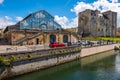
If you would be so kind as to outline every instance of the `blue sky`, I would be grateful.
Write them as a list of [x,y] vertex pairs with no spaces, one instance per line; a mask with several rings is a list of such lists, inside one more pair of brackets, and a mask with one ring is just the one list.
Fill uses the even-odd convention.
[[[78,12],[84,11],[86,9],[93,9],[93,10],[97,9],[101,11],[105,11],[110,10],[117,11],[119,15],[120,15],[120,0],[0,0],[0,28],[3,27],[5,27],[7,25],[14,24],[18,21],[27,16],[29,13],[41,10],[45,10],[51,14],[51,15],[55,16],[55,20],[64,27],[66,28],[69,27],[77,27],[77,19],[78,15],[77,17]],[[118,20],[120,20],[120,16],[119,17],[118,15]],[[102,6],[102,10],[101,8]],[[119,23],[118,25],[120,25]]]
[[[5,1],[1,4],[3,5],[0,5],[0,14],[1,14],[0,16],[4,16],[8,15],[12,17],[19,16],[25,17],[27,15],[32,12],[34,12],[40,10],[45,10],[52,14],[54,17],[54,15],[65,16],[69,18],[75,17],[75,13],[71,12],[70,9],[72,9],[77,2],[81,0],[3,0]],[[88,1],[92,2],[92,0],[83,0],[81,1],[88,2]]]

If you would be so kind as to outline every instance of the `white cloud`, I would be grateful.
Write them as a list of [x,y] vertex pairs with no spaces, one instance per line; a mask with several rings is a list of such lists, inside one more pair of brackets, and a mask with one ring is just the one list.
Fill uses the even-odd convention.
[[[118,20],[117,24],[119,28],[120,26],[120,22],[119,24],[120,20],[120,2],[119,4],[118,0],[98,0],[92,3],[78,2],[77,3],[71,10],[71,12],[72,12],[76,13],[76,17],[70,20],[67,20],[67,24],[66,22],[59,22],[59,19],[56,19],[57,22],[61,24],[64,24],[63,28],[66,27],[77,27],[78,26],[78,22],[77,17],[78,17],[78,13],[83,11],[87,9],[89,9],[96,10],[96,9],[102,12],[104,12],[110,10],[116,12],[117,12],[117,22]],[[61,18],[65,19],[63,18],[65,17],[65,18],[68,18],[66,17],[64,16],[64,17],[62,17],[57,16],[61,19]]]
[[1,17],[0,20],[0,28],[5,28],[6,26],[15,24],[16,23],[11,20],[13,19],[8,16],[4,16],[6,17]]
[[5,19],[8,20],[12,20],[12,18],[8,16],[5,16]]
[[72,27],[70,28],[77,27],[78,21],[78,17],[74,18],[70,20],[66,17],[65,16],[61,17],[60,18],[57,14],[56,16],[53,17],[55,17],[55,21],[59,23],[62,27],[63,28],[68,28]]
[[16,21],[21,21],[23,18],[19,16],[16,16]]
[[4,1],[5,0],[0,0],[0,4],[2,4]]
[[86,9],[92,9],[93,10],[94,9],[92,5],[88,3],[81,2],[77,2],[77,4],[73,7],[75,8],[71,9],[71,11],[76,13],[77,14],[80,12],[84,11]]
[[60,17],[57,15],[55,16],[53,17],[55,17],[55,21],[59,23],[63,28],[67,28],[68,26],[67,25],[69,21],[67,17],[63,16],[64,17]]

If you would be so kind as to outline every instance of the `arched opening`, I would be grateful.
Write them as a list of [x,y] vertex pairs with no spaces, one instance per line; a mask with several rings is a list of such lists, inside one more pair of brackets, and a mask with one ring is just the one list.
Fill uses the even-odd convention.
[[66,43],[68,42],[68,37],[69,36],[65,35],[63,37],[63,42]]
[[50,43],[56,42],[56,36],[54,35],[50,35]]
[[47,30],[47,25],[45,24],[41,24],[40,27],[41,30]]

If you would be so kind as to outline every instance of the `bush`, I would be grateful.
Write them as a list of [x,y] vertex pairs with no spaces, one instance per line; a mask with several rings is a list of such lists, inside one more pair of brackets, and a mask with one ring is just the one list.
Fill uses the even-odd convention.
[[10,66],[11,64],[12,63],[8,60],[5,60],[5,57],[0,57],[0,63],[1,65]]
[[28,58],[32,58],[32,54],[28,54]]
[[12,56],[9,58],[10,62],[12,62],[18,59],[14,56]]
[[76,50],[74,51],[78,51],[81,50],[79,47],[74,49]]
[[0,63],[4,62],[5,60],[5,58],[4,57],[0,57]]
[[10,66],[11,64],[11,62],[9,61],[5,61],[2,63],[6,66]]
[[56,54],[56,51],[54,50],[50,52],[52,53],[50,54]]
[[63,50],[58,51],[61,53],[64,53]]

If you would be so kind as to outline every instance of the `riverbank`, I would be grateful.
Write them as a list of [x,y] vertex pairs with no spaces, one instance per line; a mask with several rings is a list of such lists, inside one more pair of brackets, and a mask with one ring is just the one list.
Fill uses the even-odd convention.
[[120,56],[119,51],[116,51],[112,50],[110,51],[104,52],[100,54],[95,55],[86,57],[79,60],[72,61],[68,63],[62,64],[61,65],[52,67],[47,69],[35,71],[36,72],[28,73],[23,75],[10,78],[4,80],[109,80],[113,79],[111,80],[116,80],[120,79],[119,72],[120,64],[119,66]]
[[7,67],[6,68],[3,72],[1,72],[0,76],[1,80],[3,78],[10,77],[23,74],[30,72],[37,71],[35,70],[43,69],[53,66],[64,63],[77,59],[81,58],[80,57],[80,55],[81,47],[79,46],[72,46],[68,47],[63,47],[59,48],[47,49],[41,50],[22,52],[18,52],[3,54],[5,53],[1,54],[0,55],[1,56],[3,57],[1,58],[5,60],[1,63],[5,63],[3,64]]
[[[62,48],[56,48],[45,50],[39,50],[31,52],[14,53],[10,53],[6,55],[7,54],[3,54],[0,56],[7,56],[7,59],[11,58],[11,55],[15,57],[19,58],[19,60],[12,61],[12,63],[9,67],[5,68],[7,69],[7,74],[3,75],[6,77],[3,78],[10,77],[23,74],[26,73],[34,71],[41,69],[43,69],[53,66],[64,63],[72,61],[78,59],[89,56],[97,54],[103,52],[111,50],[113,50],[115,46],[119,47],[120,45],[118,44],[111,44],[109,45],[105,45],[101,46],[91,47],[81,49],[80,46],[74,46]],[[1,79],[2,78],[3,74],[2,75],[2,76],[0,75]]]
[[103,52],[107,51],[112,50],[116,47],[119,47],[120,45],[119,43],[115,44],[111,44],[109,45],[97,46],[93,47],[83,48],[81,51],[81,55],[80,56],[81,58],[93,55]]

